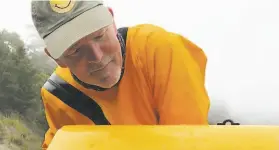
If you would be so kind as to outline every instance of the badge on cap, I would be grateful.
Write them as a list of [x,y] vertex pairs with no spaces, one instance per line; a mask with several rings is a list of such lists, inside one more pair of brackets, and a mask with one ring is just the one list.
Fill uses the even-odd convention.
[[75,3],[75,1],[73,0],[50,0],[49,3],[50,1],[50,5],[52,9],[52,10],[58,13],[65,13],[70,11],[70,9],[71,11]]

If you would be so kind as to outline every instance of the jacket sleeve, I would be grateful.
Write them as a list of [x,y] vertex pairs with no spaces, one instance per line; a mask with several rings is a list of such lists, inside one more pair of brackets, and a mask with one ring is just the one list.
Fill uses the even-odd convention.
[[209,103],[209,98],[204,84],[205,72],[206,57],[200,48],[199,48],[189,41],[182,37],[178,36],[173,36],[162,42],[166,43],[154,50],[154,54],[153,58],[154,63],[153,65],[154,69],[153,72],[154,98],[156,102],[157,106],[157,110],[159,115],[159,124],[166,125],[193,124],[204,125],[208,124],[207,118],[208,118]]
[[73,120],[66,112],[61,109],[61,104],[58,102],[60,102],[56,97],[49,93],[46,89],[42,88],[41,93],[42,98],[45,110],[45,113],[49,128],[45,134],[45,137],[42,146],[42,150],[46,150],[51,142],[57,131],[58,130],[65,125],[69,124],[73,124]]
[[45,137],[42,145],[42,149],[45,150],[49,147],[48,146],[53,138],[57,130],[58,126],[57,124],[58,124],[56,114],[58,114],[58,108],[52,107],[49,103],[51,97],[47,95],[51,94],[49,93],[43,88],[41,90],[41,94],[45,110],[46,119],[48,123],[49,128],[45,134]]

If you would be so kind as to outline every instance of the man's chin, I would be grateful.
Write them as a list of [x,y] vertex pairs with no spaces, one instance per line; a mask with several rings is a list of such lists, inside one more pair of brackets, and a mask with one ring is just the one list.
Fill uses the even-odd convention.
[[100,81],[98,82],[100,83],[89,83],[92,85],[97,86],[103,88],[111,88],[115,86],[118,82],[120,79],[121,78],[108,78],[104,79]]
[[115,80],[111,82],[105,82],[101,84],[97,85],[98,86],[104,88],[111,88],[115,86],[118,82],[120,80]]
[[98,87],[107,88],[105,89],[111,88],[117,84],[110,84],[108,85],[102,85]]

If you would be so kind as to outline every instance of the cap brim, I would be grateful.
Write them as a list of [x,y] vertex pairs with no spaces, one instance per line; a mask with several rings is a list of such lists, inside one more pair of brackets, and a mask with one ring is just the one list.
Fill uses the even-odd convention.
[[51,56],[55,59],[59,58],[69,47],[80,39],[104,27],[111,25],[113,22],[113,18],[111,14],[107,8],[102,5],[100,5],[85,12],[68,22],[61,26],[49,35],[44,39],[47,47],[47,49]]

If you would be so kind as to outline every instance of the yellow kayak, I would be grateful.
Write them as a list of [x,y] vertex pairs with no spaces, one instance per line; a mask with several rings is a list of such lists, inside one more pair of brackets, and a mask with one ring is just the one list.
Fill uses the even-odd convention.
[[279,150],[279,126],[222,126],[218,125],[208,126],[84,126],[66,126],[58,131],[49,146],[48,150]]

